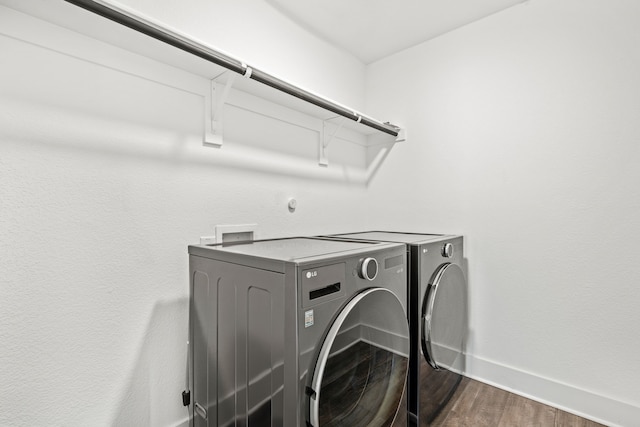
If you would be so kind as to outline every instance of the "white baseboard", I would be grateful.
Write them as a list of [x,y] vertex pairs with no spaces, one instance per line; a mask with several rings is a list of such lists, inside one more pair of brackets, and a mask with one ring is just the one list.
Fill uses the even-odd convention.
[[466,355],[466,376],[525,397],[560,409],[593,421],[613,427],[630,427],[640,425],[640,407],[548,378],[541,377],[531,373],[472,355]]
[[173,427],[189,427],[190,423],[190,419],[189,417],[185,417],[182,421],[176,422],[176,423],[171,426]]

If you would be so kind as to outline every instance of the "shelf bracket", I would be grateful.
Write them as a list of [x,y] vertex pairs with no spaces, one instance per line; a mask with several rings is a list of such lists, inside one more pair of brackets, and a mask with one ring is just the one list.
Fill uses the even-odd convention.
[[406,129],[395,125],[388,122],[386,122],[383,124],[393,127],[397,130],[398,133],[396,137],[395,142],[402,142],[406,141],[407,137],[406,133]]
[[210,88],[205,97],[205,126],[204,145],[220,148],[223,144],[223,118],[224,107],[236,77],[235,73],[227,73],[227,79],[224,86],[216,82],[217,78],[210,80]]
[[[322,129],[318,146],[319,148],[319,158],[318,162],[320,166],[328,166],[328,147],[342,127],[346,119],[343,117],[337,117],[340,121],[337,123],[331,123],[331,120],[335,120],[336,116],[335,118],[323,120]],[[336,127],[330,132],[329,124]]]

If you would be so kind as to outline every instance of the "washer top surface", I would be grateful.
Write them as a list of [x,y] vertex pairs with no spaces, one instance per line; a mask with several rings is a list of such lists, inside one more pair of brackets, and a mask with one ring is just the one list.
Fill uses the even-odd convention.
[[377,241],[393,242],[409,244],[419,244],[446,239],[453,237],[449,235],[435,234],[406,233],[402,232],[375,231],[371,231],[367,232],[361,232],[335,235],[331,237],[372,240]]
[[224,245],[199,246],[210,250],[234,254],[239,254],[281,261],[295,262],[307,258],[329,255],[339,255],[344,252],[351,252],[361,250],[365,251],[385,246],[376,242],[358,242],[308,238],[284,238],[286,239],[263,240]]

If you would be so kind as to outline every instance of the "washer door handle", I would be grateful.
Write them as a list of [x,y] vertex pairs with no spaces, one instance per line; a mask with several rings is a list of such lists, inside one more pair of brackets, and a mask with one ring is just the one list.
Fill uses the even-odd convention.
[[196,402],[194,406],[195,407],[195,411],[198,415],[204,419],[207,419],[207,412],[205,408],[203,406]]

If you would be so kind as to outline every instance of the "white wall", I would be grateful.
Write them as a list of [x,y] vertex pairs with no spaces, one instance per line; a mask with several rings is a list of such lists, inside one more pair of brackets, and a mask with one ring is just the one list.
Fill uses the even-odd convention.
[[[185,385],[188,283],[186,246],[218,224],[258,222],[263,237],[383,228],[458,233],[466,235],[471,297],[470,375],[612,424],[631,425],[640,418],[639,369],[636,361],[640,346],[636,326],[640,320],[636,240],[640,233],[638,216],[639,96],[638,6],[634,1],[533,0],[368,67],[367,113],[406,125],[410,140],[393,148],[369,188],[351,184],[347,176],[314,169],[293,155],[284,174],[267,164],[243,162],[202,147],[202,97],[120,71],[128,62],[120,57],[109,67],[1,35],[0,102],[0,425],[174,425],[187,418],[178,396]],[[261,68],[357,108],[364,104],[363,65],[301,30],[259,1],[181,2],[129,1],[125,3],[190,33]],[[256,148],[231,141],[222,149],[241,154]],[[357,150],[340,154],[344,163],[357,163]],[[291,195],[300,201],[293,215],[285,205]],[[134,61],[138,67],[163,68]]]
[[365,67],[359,60],[321,40],[283,15],[263,0],[189,0],[186,5],[177,7],[174,0],[118,0],[121,4],[143,13],[169,26],[184,32],[244,61],[250,65],[357,109],[362,108],[364,92],[362,77]]
[[469,373],[473,376],[613,425],[636,425],[640,417],[640,333],[640,271],[638,267],[640,232],[640,29],[640,5],[636,1],[532,0],[371,65],[368,69],[368,112],[406,125],[410,140],[394,148],[370,188],[369,200],[376,200],[372,228],[393,228],[465,234],[469,268],[470,304]]
[[[342,150],[326,170],[314,165],[315,145],[301,147],[304,141],[284,141],[293,149],[290,158],[263,147],[263,162],[255,160],[257,148],[228,139],[221,150],[202,147],[203,99],[199,95],[129,73],[130,68],[187,82],[195,77],[131,56],[76,35],[49,35],[49,28],[32,20],[19,25],[20,31],[42,36],[47,44],[63,51],[78,43],[87,54],[69,55],[0,34],[0,344],[0,425],[164,426],[184,423],[188,411],[180,404],[187,371],[188,263],[187,246],[214,232],[215,224],[258,223],[261,237],[335,232],[360,228],[366,217],[366,189],[331,171],[362,162],[363,148]],[[357,107],[363,105],[363,65],[285,21],[262,3],[233,1],[207,2],[216,6],[203,11],[199,2],[148,2],[144,5],[156,18],[179,17],[171,24],[181,28],[193,15],[203,19],[191,27],[197,36],[271,72]],[[288,197],[298,198],[298,210],[292,214],[287,209]],[[272,158],[288,166],[287,173],[281,173]],[[243,164],[242,154],[253,153],[253,161]],[[251,15],[251,29],[242,29]]]

